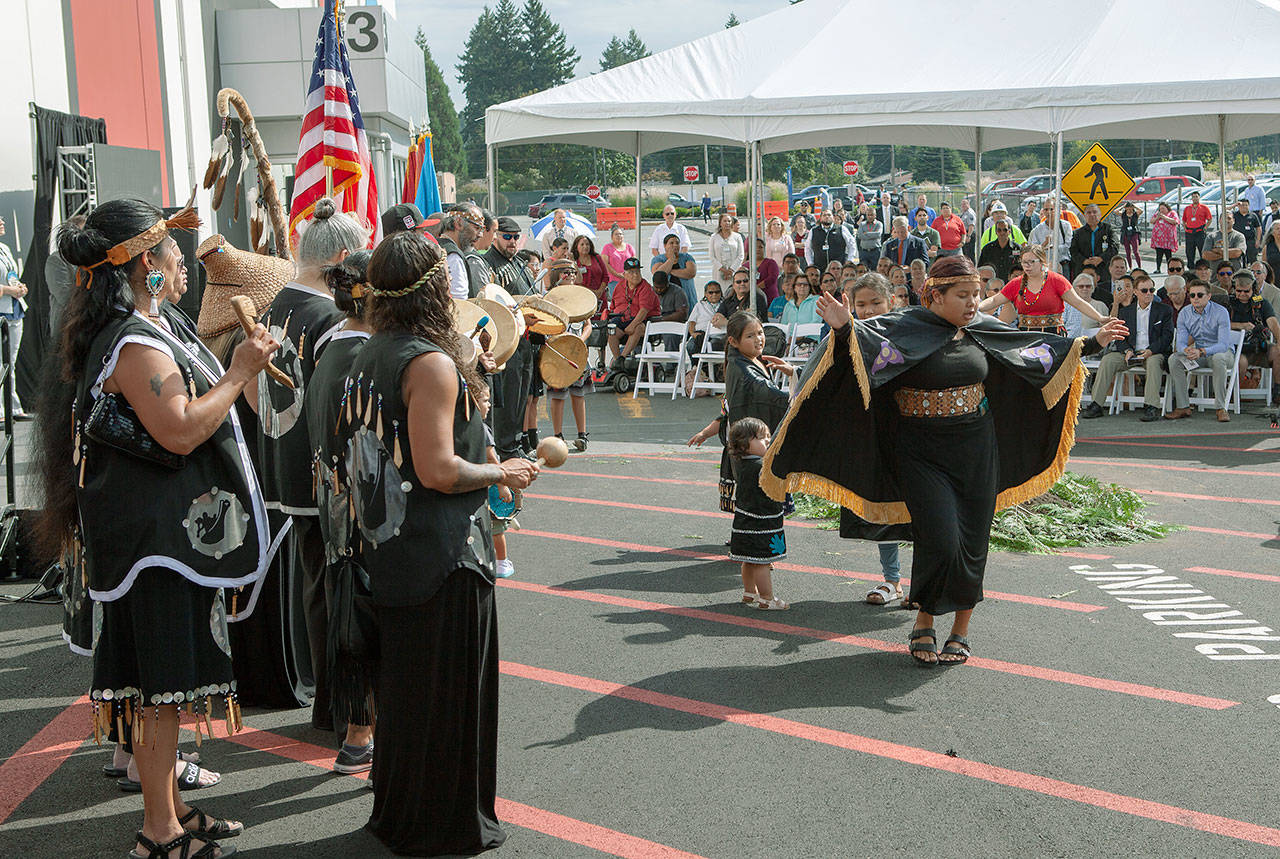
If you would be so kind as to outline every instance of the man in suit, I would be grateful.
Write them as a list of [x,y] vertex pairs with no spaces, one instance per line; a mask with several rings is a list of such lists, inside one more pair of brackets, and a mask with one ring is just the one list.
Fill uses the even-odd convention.
[[874,207],[876,219],[883,225],[882,243],[889,240],[892,220],[897,216],[896,208],[892,205],[892,198],[889,191],[881,191],[879,203]]
[[882,250],[882,259],[888,259],[892,263],[905,267],[909,266],[912,261],[918,259],[928,266],[930,262],[928,247],[923,239],[909,234],[908,222],[906,216],[897,216],[892,219],[891,237],[885,244]]
[[1160,388],[1168,357],[1173,351],[1175,326],[1173,309],[1168,305],[1155,300],[1155,284],[1149,277],[1140,274],[1135,279],[1135,300],[1119,309],[1118,315],[1130,331],[1127,337],[1112,344],[1102,358],[1091,391],[1091,402],[1081,410],[1080,418],[1099,418],[1105,414],[1102,406],[1118,373],[1128,367],[1145,367],[1144,406],[1140,421],[1149,422],[1160,419],[1161,403]]
[[1116,241],[1110,225],[1101,222],[1100,210],[1097,205],[1091,204],[1085,208],[1085,224],[1075,231],[1070,244],[1071,269],[1073,277],[1079,274],[1086,264],[1093,265],[1096,271],[1100,272],[1107,268],[1111,260],[1116,254]]

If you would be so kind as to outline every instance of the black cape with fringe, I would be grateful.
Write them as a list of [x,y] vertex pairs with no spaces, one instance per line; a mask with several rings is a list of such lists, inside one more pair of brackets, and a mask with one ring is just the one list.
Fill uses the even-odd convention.
[[[780,500],[786,492],[802,492],[825,498],[868,522],[886,526],[911,521],[891,464],[899,445],[913,443],[900,429],[892,381],[952,340],[958,328],[924,307],[911,307],[863,321],[828,335],[806,369],[801,389],[774,437],[763,463],[761,486],[770,497]],[[984,388],[995,422],[999,463],[997,511],[1028,500],[1048,490],[1061,475],[1074,439],[1074,427],[1086,372],[1079,358],[1100,348],[1092,338],[1069,339],[1048,333],[1021,331],[981,312],[965,330],[988,356],[989,372]],[[900,535],[893,528],[846,535],[887,541]]]

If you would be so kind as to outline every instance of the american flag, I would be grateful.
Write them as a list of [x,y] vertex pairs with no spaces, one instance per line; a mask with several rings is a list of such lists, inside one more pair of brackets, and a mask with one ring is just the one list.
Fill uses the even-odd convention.
[[315,43],[316,51],[307,95],[297,158],[289,228],[291,244],[296,240],[298,226],[310,217],[317,201],[326,195],[327,172],[331,169],[333,196],[341,199],[340,210],[356,214],[374,231],[370,241],[371,248],[381,237],[376,185],[367,137],[351,72],[345,43],[339,36],[333,0],[325,0],[323,16]]

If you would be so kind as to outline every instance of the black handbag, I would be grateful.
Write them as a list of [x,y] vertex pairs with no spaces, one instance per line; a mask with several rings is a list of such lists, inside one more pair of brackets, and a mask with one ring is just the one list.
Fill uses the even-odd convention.
[[150,435],[122,395],[114,393],[102,393],[96,400],[84,425],[84,433],[88,438],[136,458],[174,470],[185,467],[186,457],[168,450]]

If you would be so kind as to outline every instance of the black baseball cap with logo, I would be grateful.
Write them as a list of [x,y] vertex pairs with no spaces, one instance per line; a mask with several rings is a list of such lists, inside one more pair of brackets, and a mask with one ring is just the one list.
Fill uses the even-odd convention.
[[394,205],[384,212],[380,217],[384,237],[403,231],[418,229],[424,226],[424,220],[419,209],[413,204],[404,203]]
[[623,265],[623,270],[640,269],[641,267],[641,263],[639,259],[634,257],[631,257],[626,260]]

